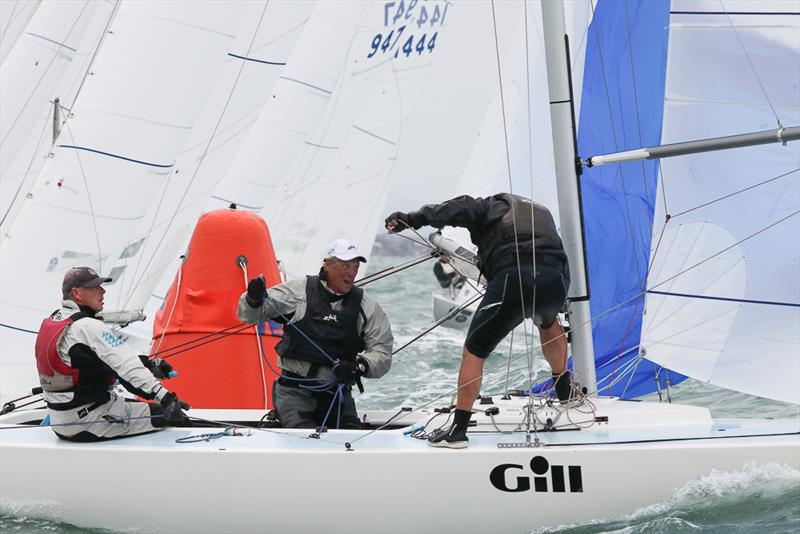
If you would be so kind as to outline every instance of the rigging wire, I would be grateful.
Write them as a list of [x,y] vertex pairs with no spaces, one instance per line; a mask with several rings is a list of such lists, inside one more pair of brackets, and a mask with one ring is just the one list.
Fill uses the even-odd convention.
[[725,15],[737,41],[753,73],[776,120],[778,127],[782,129],[784,126],[770,97],[761,79],[743,42],[742,41],[738,31],[732,20],[723,0],[719,0],[720,5],[725,14]]
[[[492,20],[499,90],[503,128],[506,163],[506,169],[509,186],[509,193],[513,194],[513,183],[511,167],[504,92],[502,76],[502,70],[499,52],[499,42],[495,6],[494,0],[491,1],[492,14]],[[522,279],[519,240],[516,212],[512,207],[511,212],[514,237],[514,248],[520,297],[520,312],[523,319],[523,329],[527,355],[532,360],[533,352],[528,343],[527,325],[524,320],[525,314],[525,297]],[[527,62],[527,4],[523,2],[524,8],[526,47],[526,64]],[[534,273],[535,271],[535,244],[534,246]],[[535,300],[531,304],[535,308]],[[533,226],[533,216],[530,222]],[[530,91],[528,86],[528,100]],[[535,282],[534,285],[534,295],[535,299]],[[533,214],[533,207],[531,203],[531,209]]]
[[[535,186],[533,163],[533,159],[534,147],[532,133],[533,114],[530,95],[531,94],[529,46],[528,9],[528,1],[523,2],[524,12],[525,56],[526,91],[528,134],[528,153],[529,175],[531,178],[531,201],[535,198],[536,193]],[[534,331],[532,327],[530,342],[528,340],[527,325],[523,325],[523,337],[525,344],[526,353],[529,353],[528,364],[528,388],[533,388],[533,351],[528,349],[534,345],[533,338]],[[533,270],[536,274],[535,235],[535,220],[533,203],[531,203],[531,229],[534,239],[531,254]],[[531,296],[533,305],[535,309],[537,287],[534,282]],[[510,353],[509,353],[508,371],[510,372]],[[513,342],[513,330],[511,338]]]
[[691,212],[713,204],[761,186],[785,177],[791,174],[800,172],[800,168],[796,168],[794,169],[776,176],[762,181],[742,189],[733,192],[696,206],[685,210],[681,212],[669,215],[671,219]]

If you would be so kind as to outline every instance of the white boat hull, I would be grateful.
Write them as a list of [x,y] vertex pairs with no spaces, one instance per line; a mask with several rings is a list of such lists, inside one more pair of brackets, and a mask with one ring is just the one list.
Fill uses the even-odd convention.
[[[433,314],[436,321],[440,320],[452,311],[459,307],[470,298],[476,294],[472,288],[466,287],[456,294],[451,289],[441,289],[432,293],[433,303]],[[478,304],[477,302],[460,311],[450,319],[441,324],[443,326],[454,328],[467,328],[477,308]]]
[[[474,415],[479,425],[470,431],[470,448],[463,450],[435,449],[397,429],[365,435],[365,431],[330,431],[318,439],[305,439],[309,431],[263,430],[196,443],[177,444],[174,439],[219,430],[186,428],[102,443],[78,444],[59,441],[47,427],[0,430],[0,494],[4,511],[54,518],[82,526],[161,532],[248,532],[447,533],[528,532],[534,528],[618,516],[671,497],[682,486],[715,470],[736,471],[751,463],[775,463],[800,469],[800,421],[712,421],[703,408],[617,401],[597,400],[597,411],[589,416],[573,409],[571,419],[584,423],[609,417],[583,430],[539,432],[540,447],[526,446],[525,433],[498,433],[483,414]],[[519,425],[523,398],[494,403],[500,410],[494,421],[504,431]],[[419,410],[410,417],[422,422],[435,414]],[[120,480],[141,490],[115,490]],[[202,416],[219,418],[232,413],[207,412]],[[531,470],[534,458],[542,480]]]

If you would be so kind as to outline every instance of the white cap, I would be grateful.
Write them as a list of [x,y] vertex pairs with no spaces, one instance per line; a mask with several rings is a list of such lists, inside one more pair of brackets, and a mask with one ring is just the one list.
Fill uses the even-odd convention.
[[329,245],[325,258],[334,257],[343,261],[347,261],[358,258],[362,262],[366,263],[366,259],[360,255],[355,244],[350,240],[342,238],[334,241]]

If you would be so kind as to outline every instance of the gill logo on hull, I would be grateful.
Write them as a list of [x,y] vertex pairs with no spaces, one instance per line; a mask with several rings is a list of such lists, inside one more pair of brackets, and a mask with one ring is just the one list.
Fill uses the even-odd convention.
[[[522,492],[531,490],[531,478],[533,479],[533,492],[576,493],[583,493],[582,472],[581,466],[550,465],[546,458],[539,456],[534,456],[530,463],[530,471],[534,472],[532,478],[525,473],[525,466],[518,464],[501,464],[493,468],[489,476],[490,483],[500,491],[509,492]],[[569,489],[567,489],[567,479],[569,483]]]

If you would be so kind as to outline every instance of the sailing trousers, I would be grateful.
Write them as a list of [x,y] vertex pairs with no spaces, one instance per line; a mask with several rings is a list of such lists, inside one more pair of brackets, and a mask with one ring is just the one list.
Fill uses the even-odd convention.
[[163,418],[153,416],[161,416],[160,405],[126,399],[111,391],[111,400],[103,404],[97,405],[90,404],[67,410],[49,410],[51,428],[60,438],[70,441],[88,442],[105,440],[146,433],[158,430],[157,426],[163,426]]
[[329,428],[360,429],[364,427],[359,421],[354,400],[349,387],[343,388],[341,396],[335,398],[334,391],[310,391],[294,385],[284,385],[276,381],[273,385],[273,403],[279,419],[283,428],[319,428],[325,421],[325,426]]
[[570,280],[565,270],[547,265],[537,265],[535,272],[532,265],[523,265],[502,270],[491,278],[469,328],[465,346],[471,353],[480,358],[486,358],[508,334],[522,322],[524,318],[532,318],[538,327],[548,328],[554,323],[566,300]]

